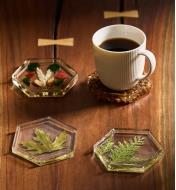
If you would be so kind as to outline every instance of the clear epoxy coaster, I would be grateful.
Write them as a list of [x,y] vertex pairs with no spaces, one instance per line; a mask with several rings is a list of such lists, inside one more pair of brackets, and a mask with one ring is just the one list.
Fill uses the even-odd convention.
[[74,156],[75,146],[76,133],[76,129],[73,128],[54,119],[50,117],[45,117],[47,118],[44,118],[25,123],[18,126],[17,127],[12,147],[12,152],[17,155],[27,160],[31,161],[31,162],[40,166],[51,163],[53,162],[70,158]]
[[149,168],[153,166],[163,155],[163,150],[161,146],[157,141],[152,135],[149,130],[142,130],[122,129],[113,129],[107,134],[99,141],[94,145],[94,153],[99,159],[108,171],[126,172],[143,173]]
[[29,60],[25,60],[23,64],[13,73],[12,77],[12,81],[15,86],[19,89],[28,97],[61,97],[65,95],[76,83],[78,79],[78,74],[69,66],[59,59],[27,59]]

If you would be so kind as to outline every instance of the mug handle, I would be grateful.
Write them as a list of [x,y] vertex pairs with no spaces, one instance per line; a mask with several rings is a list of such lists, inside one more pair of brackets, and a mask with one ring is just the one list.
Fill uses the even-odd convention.
[[143,74],[142,76],[137,79],[140,80],[147,78],[150,74],[152,74],[154,72],[156,65],[156,60],[154,54],[148,50],[142,50],[138,52],[138,55],[142,55],[146,57],[148,61],[149,65],[149,69],[147,73]]

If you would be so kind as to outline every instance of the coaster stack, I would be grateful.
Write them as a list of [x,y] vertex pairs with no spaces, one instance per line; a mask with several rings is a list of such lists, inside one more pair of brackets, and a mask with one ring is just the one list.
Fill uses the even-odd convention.
[[122,91],[115,91],[108,88],[102,84],[96,72],[94,72],[88,76],[88,86],[90,91],[94,94],[97,99],[106,102],[108,102],[122,104],[127,104],[132,103],[150,93],[150,91],[152,87],[152,83],[150,79],[145,79],[138,82],[136,86],[135,86],[131,89],[126,90]]

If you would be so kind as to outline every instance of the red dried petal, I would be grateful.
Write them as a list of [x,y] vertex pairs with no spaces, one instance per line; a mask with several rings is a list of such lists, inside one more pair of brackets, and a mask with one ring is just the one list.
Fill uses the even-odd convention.
[[26,75],[26,77],[31,78],[35,75],[35,72],[28,72]]
[[68,74],[66,72],[62,71],[59,71],[55,73],[55,78],[60,79],[64,79],[68,78]]

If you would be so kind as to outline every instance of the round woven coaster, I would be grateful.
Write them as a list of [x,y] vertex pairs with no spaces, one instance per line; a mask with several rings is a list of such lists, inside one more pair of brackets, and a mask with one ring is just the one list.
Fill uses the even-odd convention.
[[135,86],[131,89],[126,90],[122,91],[115,91],[108,88],[103,85],[100,80],[97,74],[94,72],[88,76],[88,86],[91,92],[95,95],[97,99],[102,101],[116,103],[123,104],[127,104],[132,103],[146,95],[149,94],[150,91],[152,87],[152,83],[151,80],[147,79],[142,80],[138,82],[136,86]]

